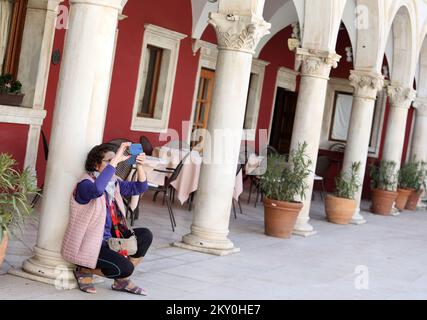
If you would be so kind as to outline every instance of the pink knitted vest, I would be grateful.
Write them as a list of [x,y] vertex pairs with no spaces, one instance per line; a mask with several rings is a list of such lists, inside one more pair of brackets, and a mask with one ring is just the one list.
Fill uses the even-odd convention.
[[[71,263],[88,268],[95,269],[103,239],[104,230],[106,219],[106,200],[104,195],[92,200],[87,204],[83,205],[78,203],[74,198],[72,193],[70,201],[70,213],[69,222],[64,237],[62,245],[61,253],[64,259]],[[117,183],[115,194],[115,199],[120,210],[124,213],[125,209],[120,192],[119,184]],[[90,175],[85,174],[80,181],[87,180],[95,181]]]

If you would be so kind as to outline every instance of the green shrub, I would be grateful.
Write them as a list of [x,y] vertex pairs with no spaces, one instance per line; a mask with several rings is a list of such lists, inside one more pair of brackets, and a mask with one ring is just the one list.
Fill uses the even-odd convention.
[[411,189],[416,189],[418,184],[418,179],[419,164],[416,162],[410,162],[402,166],[402,167],[399,172],[398,179],[398,184],[400,188]]
[[15,169],[16,161],[8,154],[4,153],[0,153],[0,242],[3,238],[4,232],[8,232],[11,227],[20,227],[26,217],[32,214],[32,208],[29,200],[29,196],[37,194],[38,190],[35,183],[35,178],[32,174],[29,169],[22,170],[22,174]]
[[380,165],[378,166],[372,166],[370,171],[371,181],[371,189],[378,189],[388,191],[396,191],[398,179],[397,180],[398,174],[396,171],[397,163],[394,161],[389,161],[381,160]]
[[267,162],[267,169],[265,173],[261,178],[261,189],[265,196],[274,200],[290,202],[298,202],[297,196],[301,200],[305,200],[305,193],[308,187],[306,179],[311,173],[310,169],[312,162],[306,155],[307,143],[304,142],[303,144],[299,144],[297,150],[292,150],[290,156],[275,154],[269,154]]
[[0,78],[0,93],[4,93],[19,94],[21,93],[22,84],[18,81],[13,79],[13,76],[9,74],[5,74],[7,75],[1,75]]
[[359,190],[360,186],[359,172],[361,163],[359,162],[353,162],[350,170],[343,172],[335,179],[336,183],[336,188],[335,195],[340,198],[350,199],[354,200],[357,192]]

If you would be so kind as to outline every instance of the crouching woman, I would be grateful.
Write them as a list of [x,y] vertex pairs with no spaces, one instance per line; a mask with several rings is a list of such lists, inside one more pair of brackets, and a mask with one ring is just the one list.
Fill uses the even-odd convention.
[[123,203],[122,196],[128,197],[144,193],[148,188],[145,174],[142,165],[145,159],[145,154],[139,155],[136,160],[137,166],[138,181],[122,181],[115,175],[117,164],[128,159],[124,153],[131,143],[122,143],[116,154],[114,146],[107,144],[96,146],[90,151],[87,157],[85,166],[86,172],[74,190],[70,200],[70,217],[63,241],[61,253],[65,260],[76,265],[74,274],[81,290],[88,293],[97,293],[92,280],[94,274],[112,279],[114,279],[112,290],[124,291],[135,294],[146,295],[146,291],[131,282],[129,278],[137,265],[141,262],[152,242],[152,233],[147,228],[138,228],[134,229],[137,242],[137,252],[129,257],[126,252],[118,252],[110,249],[108,242],[110,238],[120,236],[127,238],[132,235],[125,222],[125,208]]

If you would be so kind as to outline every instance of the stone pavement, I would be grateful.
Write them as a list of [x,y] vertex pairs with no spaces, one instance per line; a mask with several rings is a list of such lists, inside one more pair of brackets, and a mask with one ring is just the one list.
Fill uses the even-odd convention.
[[6,273],[10,267],[19,268],[24,260],[29,256],[36,241],[37,220],[28,221],[24,230],[24,234],[10,243],[6,259],[0,272],[0,299],[130,299],[155,300],[255,299],[427,299],[427,211],[403,212],[398,216],[383,217],[362,212],[368,224],[341,226],[326,222],[323,211],[323,203],[316,200],[312,207],[311,222],[317,231],[316,235],[306,238],[295,236],[288,240],[269,237],[263,234],[263,206],[246,205],[247,194],[242,196],[243,215],[239,213],[236,221],[232,213],[230,220],[230,238],[242,252],[229,256],[221,257],[188,251],[170,246],[171,242],[178,241],[189,231],[192,215],[186,208],[175,204],[174,210],[178,226],[176,231],[172,233],[166,206],[162,207],[160,199],[154,204],[151,197],[148,193],[143,200],[141,216],[136,225],[150,228],[154,234],[154,241],[144,262],[138,268],[133,277],[134,281],[145,288],[150,294],[146,297],[110,291],[111,280],[103,280],[97,285],[98,293],[94,296],[77,290],[58,290],[52,286],[17,277]]

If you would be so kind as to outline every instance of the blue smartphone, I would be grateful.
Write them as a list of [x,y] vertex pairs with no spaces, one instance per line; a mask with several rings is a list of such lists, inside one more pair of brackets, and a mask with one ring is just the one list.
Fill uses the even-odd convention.
[[131,146],[129,148],[129,153],[131,154],[131,158],[128,159],[128,164],[133,165],[136,163],[136,159],[139,154],[143,153],[143,149],[141,144],[131,144]]

